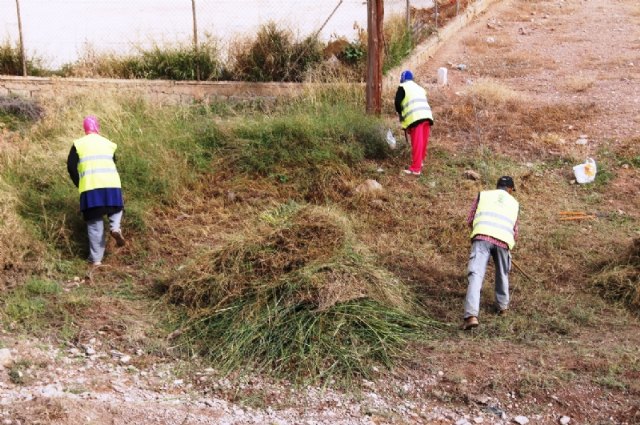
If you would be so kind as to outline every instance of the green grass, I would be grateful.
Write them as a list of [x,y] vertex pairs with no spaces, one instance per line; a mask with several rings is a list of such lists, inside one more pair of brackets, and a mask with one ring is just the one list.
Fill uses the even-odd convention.
[[68,335],[74,325],[72,316],[89,305],[89,299],[79,294],[68,295],[63,292],[61,287],[58,283],[38,278],[33,278],[28,280],[22,285],[8,292],[3,293],[0,301],[3,307],[1,317],[5,325],[20,329],[26,332],[38,334],[46,333],[52,328],[58,329],[63,335]]

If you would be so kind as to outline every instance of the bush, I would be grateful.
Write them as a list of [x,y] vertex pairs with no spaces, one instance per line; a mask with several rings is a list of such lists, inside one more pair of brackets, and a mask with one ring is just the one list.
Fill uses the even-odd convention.
[[235,53],[231,67],[233,79],[258,82],[279,81],[302,81],[305,73],[309,68],[321,61],[322,57],[321,45],[316,38],[309,37],[299,42],[294,41],[293,35],[290,31],[278,28],[275,23],[271,22],[261,27],[258,32],[255,40],[248,40],[238,43],[235,49]]
[[[20,48],[19,45],[13,45],[8,40],[1,44],[0,45],[0,75],[8,75],[21,76],[23,75],[23,71]],[[42,60],[37,57],[26,58],[27,75],[32,76],[42,76],[46,74],[46,72],[42,67]]]
[[84,56],[76,64],[66,64],[61,71],[64,76],[81,77],[95,77],[133,79],[137,78],[146,79],[191,80],[217,80],[222,74],[223,70],[216,43],[210,39],[199,45],[197,52],[191,45],[161,46],[156,45],[149,49],[140,48],[137,55],[123,56],[112,54],[99,54],[89,48],[84,52]]

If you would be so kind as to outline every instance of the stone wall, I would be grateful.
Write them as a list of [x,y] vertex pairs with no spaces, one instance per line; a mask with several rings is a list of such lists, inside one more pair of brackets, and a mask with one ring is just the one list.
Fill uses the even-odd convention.
[[306,85],[295,83],[258,83],[236,82],[204,82],[153,80],[86,79],[76,78],[55,78],[0,76],[0,95],[15,95],[26,98],[41,99],[51,98],[61,94],[68,95],[80,95],[90,93],[109,93],[121,95],[131,94],[136,97],[142,97],[150,101],[165,104],[186,104],[196,102],[203,102],[208,103],[225,100],[235,100],[239,101],[258,98],[273,99],[280,97],[293,96],[301,92]]

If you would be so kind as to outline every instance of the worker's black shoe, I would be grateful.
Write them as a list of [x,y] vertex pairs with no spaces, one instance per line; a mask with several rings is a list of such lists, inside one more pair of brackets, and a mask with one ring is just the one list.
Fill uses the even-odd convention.
[[125,245],[126,243],[126,241],[123,236],[120,230],[114,230],[112,231],[111,232],[111,236],[115,239],[117,246],[121,247]]
[[476,316],[471,316],[466,318],[465,317],[462,327],[463,330],[468,330],[476,327],[480,324]]

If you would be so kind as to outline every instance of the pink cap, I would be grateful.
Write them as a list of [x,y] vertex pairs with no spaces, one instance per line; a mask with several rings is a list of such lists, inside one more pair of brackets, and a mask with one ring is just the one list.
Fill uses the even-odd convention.
[[100,129],[100,125],[97,117],[93,116],[94,115],[89,115],[84,118],[83,125],[85,133],[86,134],[95,133],[99,133]]

